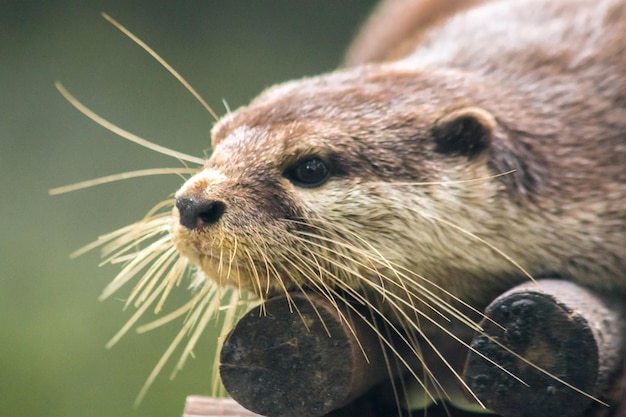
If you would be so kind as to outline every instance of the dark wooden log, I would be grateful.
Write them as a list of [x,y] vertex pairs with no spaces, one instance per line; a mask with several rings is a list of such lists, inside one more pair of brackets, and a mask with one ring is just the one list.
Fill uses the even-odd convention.
[[349,403],[379,382],[390,377],[381,342],[369,324],[351,310],[336,306],[320,296],[293,294],[290,302],[281,297],[267,301],[262,309],[254,309],[241,319],[225,341],[221,353],[220,373],[224,386],[231,396],[249,410],[270,417],[277,416],[320,417]]
[[[485,332],[474,337],[472,345],[476,352],[469,352],[463,378],[488,408],[506,417],[540,416],[561,417],[584,416],[598,399],[605,397],[624,361],[624,300],[601,297],[589,290],[567,281],[541,280],[538,284],[526,283],[506,292],[491,303],[485,311],[487,317],[480,323]],[[519,381],[475,353],[479,352],[505,368],[525,383]]]
[[605,397],[608,404],[610,404],[610,408],[599,404],[593,404],[586,416],[587,417],[626,417],[626,354],[623,360],[623,362],[621,373],[616,379],[616,380],[612,385]]

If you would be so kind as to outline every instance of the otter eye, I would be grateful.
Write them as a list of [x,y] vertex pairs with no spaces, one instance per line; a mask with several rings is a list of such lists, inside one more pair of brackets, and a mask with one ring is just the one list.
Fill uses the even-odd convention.
[[330,171],[326,163],[319,158],[311,158],[300,161],[285,172],[285,177],[297,186],[311,188],[320,186],[326,182],[330,176]]

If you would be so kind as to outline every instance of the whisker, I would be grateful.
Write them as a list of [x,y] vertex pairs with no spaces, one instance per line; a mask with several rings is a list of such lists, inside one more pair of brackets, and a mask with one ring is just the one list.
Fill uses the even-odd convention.
[[134,178],[158,175],[170,175],[175,174],[179,175],[186,174],[195,174],[199,170],[190,168],[157,168],[153,169],[148,169],[132,171],[105,176],[68,185],[54,188],[48,191],[50,195],[58,195],[83,189],[95,186]]
[[[398,275],[400,275],[406,280],[402,280],[403,284],[406,281],[410,283],[416,284],[414,280],[409,278],[406,274],[413,277],[417,278],[440,291],[445,295],[469,310],[481,317],[481,319],[485,319],[498,327],[503,328],[503,326],[496,322],[482,311],[474,307],[462,299],[431,280],[411,270],[404,266],[397,263],[385,260],[386,264]],[[443,303],[451,308],[455,317],[476,331],[483,331],[477,322],[471,319],[457,309],[450,306],[450,304],[442,300]],[[363,242],[371,248],[374,249],[371,244],[363,239],[362,237],[346,228],[343,228],[345,232],[350,234],[354,237]],[[420,291],[428,291],[431,295],[432,293],[419,284],[416,289]],[[394,270],[397,268],[400,269],[403,273]]]
[[[242,315],[248,307],[253,306],[257,302],[250,300],[249,293],[231,289],[226,290],[231,293],[230,298],[227,302],[222,302],[222,306],[229,306],[224,317],[218,338],[218,344],[216,348],[219,352],[231,328],[234,327],[238,317]],[[221,384],[220,379],[219,372],[214,372],[212,382],[213,390],[217,396],[220,393],[222,397],[224,390]],[[215,359],[214,369],[218,369],[219,363],[219,355],[215,355]],[[184,363],[182,357],[177,366],[180,369]],[[196,339],[200,336],[202,330],[198,329]],[[224,294],[219,298],[224,300]],[[189,343],[190,348],[194,347]],[[193,336],[190,341],[193,341]]]
[[[445,358],[428,337],[424,334],[422,330],[411,323],[410,319],[402,309],[395,305],[394,310],[399,316],[405,320],[402,320],[415,331],[422,336],[422,338],[439,358],[445,366],[446,366],[480,406],[485,408],[483,404],[464,381],[460,375]],[[523,381],[497,363],[481,354],[474,349],[467,343],[462,340],[451,331],[447,329],[434,319],[420,311],[416,310],[419,314],[460,344],[476,353],[508,374],[520,382],[526,385]],[[370,281],[364,281],[369,284],[374,291],[380,288]],[[382,313],[378,312],[390,326],[391,322]],[[427,389],[423,382],[416,377],[417,380],[423,388],[426,392]],[[405,343],[409,346],[412,345],[402,336]],[[427,369],[426,363],[423,363],[424,369]],[[430,395],[434,402],[437,401]],[[403,334],[397,330],[395,330],[399,334]]]
[[[431,317],[418,310],[417,311],[422,317],[441,330],[446,334],[466,348],[489,362],[519,382],[526,386],[529,386],[525,382],[502,366],[475,349],[470,345]],[[464,381],[458,373],[443,356],[429,338],[424,335],[420,329],[413,327],[419,334],[423,336],[424,341],[428,344],[433,351],[453,374],[456,378],[477,402],[481,407],[485,408],[483,404]],[[397,313],[406,320],[406,323],[411,324],[410,319],[402,309],[396,309]],[[377,288],[372,282],[366,281],[369,284],[375,289]]]
[[[310,269],[306,262],[297,263],[285,255],[281,255],[284,261],[289,264],[306,279],[313,287],[317,289],[319,294],[326,296],[324,292],[320,290],[320,285],[323,285],[321,279],[316,279],[316,275],[308,275],[308,273],[302,270],[301,265],[303,265],[309,269]],[[301,285],[300,283],[294,281],[292,282],[308,301],[318,317],[328,336],[330,336],[330,332],[320,314],[315,304],[311,301],[307,292]],[[303,324],[308,330],[308,324],[303,318],[294,302],[293,307],[297,313],[301,318]],[[287,251],[302,261],[299,254]]]
[[258,297],[261,299],[265,299],[267,295],[266,293],[264,297],[263,290],[263,288],[260,277],[257,270],[253,260],[252,256],[248,250],[244,248],[243,251],[245,254],[247,258],[249,265],[254,277],[259,293],[258,292]]
[[[194,308],[195,305],[198,301],[198,297],[193,296],[189,301],[173,311],[156,319],[151,322],[137,327],[136,330],[139,333],[145,333],[149,331],[153,330],[166,324],[180,317]],[[179,262],[183,269],[187,266],[187,261],[182,257],[177,260],[177,264],[175,264],[174,269]]]
[[[414,346],[408,341],[404,335],[380,310],[376,308],[361,294],[355,289],[349,286],[339,279],[333,282],[336,286],[344,291],[356,300],[360,300],[365,305],[376,312],[384,321],[400,338],[422,363],[423,367],[427,369],[426,364],[420,359],[421,355],[416,351]],[[382,340],[412,375],[419,381],[419,377],[415,373],[406,360],[397,350],[379,331],[375,325],[367,321],[363,314],[350,303],[346,302],[346,306],[364,320],[375,332],[381,336]],[[331,287],[326,287],[328,291],[339,299],[345,299]],[[294,268],[299,269],[299,265],[296,264],[287,257],[284,257],[286,261],[291,264]],[[315,288],[320,281],[312,279],[311,283]],[[330,271],[324,270],[330,276],[334,276]],[[399,306],[394,305],[395,309],[399,309]],[[421,333],[421,329],[416,329],[417,331]],[[332,303],[335,303],[333,296]],[[425,386],[423,390],[427,391]]]
[[[429,182],[391,182],[391,185],[396,186],[400,185],[413,186],[442,185],[461,184],[467,183],[481,182],[508,175],[515,173],[518,169],[511,169],[511,170],[504,172],[492,175],[472,179],[462,180],[437,181]],[[371,182],[371,184],[378,185],[382,185],[389,186],[390,182]]]
[[119,136],[146,148],[165,155],[181,160],[200,165],[205,163],[204,159],[192,156],[155,144],[129,132],[108,121],[84,105],[76,98],[59,82],[55,82],[55,86],[59,92],[63,95],[66,100],[87,117]]
[[[402,409],[399,391],[397,386],[398,384],[394,375],[394,368],[397,375],[402,375],[402,366],[399,362],[396,355],[390,356],[381,338],[378,338],[378,342],[386,365],[388,377],[396,406],[398,417],[402,417]],[[397,378],[400,382],[405,399],[407,398],[406,389],[404,382],[404,378]],[[370,315],[370,319],[372,323],[376,322],[376,315],[368,305],[368,311]],[[387,326],[383,326],[387,336],[386,339],[391,340],[392,337]],[[419,350],[417,343],[413,345]]]
[[[436,380],[435,376],[431,373],[420,352],[418,344],[412,344],[406,336],[380,309],[376,308],[359,293],[350,287],[342,283],[338,283],[338,287],[353,297],[362,299],[367,306],[370,312],[374,312],[378,318],[382,319],[388,332],[392,329],[394,334],[398,336],[400,342],[404,344],[420,363],[423,369],[432,378]],[[390,340],[383,335],[375,324],[369,322],[363,314],[354,306],[350,303],[346,303],[346,306],[368,324],[368,326],[380,336],[380,340],[391,352],[407,371],[422,387],[427,395],[435,402],[437,401],[424,384],[406,358],[398,350]],[[415,331],[421,334],[425,337],[419,328],[414,328]],[[341,298],[339,294],[332,290],[337,296]]]
[[172,67],[159,55],[151,48],[131,32],[118,22],[106,13],[102,12],[102,16],[114,26],[123,33],[155,59],[183,85],[210,114],[216,121],[220,119],[213,110],[194,88]]
[[217,269],[217,273],[221,280],[217,283],[221,286],[223,285],[222,278],[222,274],[224,262],[224,246],[223,244],[224,236],[222,236],[218,245],[220,249],[220,253],[219,258]]
[[166,231],[164,225],[159,222],[159,224],[150,224],[141,230],[130,231],[128,234],[108,243],[102,247],[102,256],[106,257],[99,263],[99,267],[106,264],[115,264],[131,262],[136,258],[139,253],[143,252],[146,248],[138,249],[140,245],[157,237],[161,236],[160,242],[164,244],[167,243],[167,236],[163,236]]
[[266,277],[267,281],[267,285],[266,290],[268,294],[270,291],[270,283],[272,274],[279,285],[283,291],[289,303],[290,312],[293,313],[292,307],[294,307],[288,290],[280,273],[279,273],[274,265],[268,258],[265,250],[257,242],[258,251],[264,263],[266,269],[267,275]]
[[114,279],[113,281],[106,286],[99,298],[100,300],[104,300],[113,294],[119,288],[139,273],[147,265],[155,259],[160,253],[159,247],[163,242],[167,241],[167,238],[163,238],[158,241],[150,245],[141,251],[142,256],[136,258],[127,264]]
[[[162,201],[153,206],[146,214],[143,219],[145,222],[145,220],[149,220],[155,217],[157,212],[162,209],[170,207],[170,206],[173,207],[175,203],[175,199],[174,198],[170,198]],[[166,212],[160,215],[165,215],[169,217],[171,215],[168,210],[167,214]]]
[[[377,250],[376,252],[381,260],[379,262],[393,271],[396,277],[402,277],[397,282],[390,280],[391,283],[397,286],[401,285],[408,297],[415,298],[415,294],[406,288],[406,283],[414,284],[417,290],[428,295],[430,300],[435,300],[442,303],[441,305],[446,307],[446,310],[459,320],[467,325],[474,330],[479,331],[483,329],[476,322],[429,290],[411,279],[407,274],[431,285],[452,299],[480,316],[492,322],[499,327],[503,327],[498,323],[495,323],[494,320],[488,317],[481,311],[469,304],[434,282],[414,272],[403,266],[388,260],[381,254]],[[355,247],[351,242],[346,243],[338,240],[318,235],[312,235],[312,237],[342,246],[354,253],[369,259],[371,254],[366,250]],[[344,232],[349,234],[365,244],[373,250],[375,250],[370,244],[357,234],[347,229],[342,229]],[[343,256],[346,260],[368,267],[355,260],[357,257],[350,255],[345,255],[335,252],[337,254]],[[307,223],[290,220],[288,221],[315,227],[323,231],[330,232],[322,227]],[[380,277],[378,271],[374,270],[375,273]],[[305,235],[308,232],[298,232]]]
[[540,287],[540,285],[532,275],[524,268],[517,262],[508,255],[501,250],[496,247],[492,244],[473,233],[459,226],[440,218],[428,216],[432,219],[436,221],[444,224],[459,231],[477,241],[485,245],[497,253],[509,262],[514,266],[528,278],[538,286]]
[[[174,264],[169,270],[167,274],[163,279],[169,283],[163,292],[161,298],[154,309],[154,313],[159,314],[165,302],[174,286],[179,286],[185,274],[185,271],[187,266],[187,262],[179,264],[182,266],[180,268],[176,268],[177,262],[182,257],[177,252],[175,247],[171,247],[174,251],[174,252],[167,264],[168,268],[172,261]],[[166,266],[163,267],[163,273],[166,271]],[[162,273],[159,273],[160,277]]]
[[[120,255],[126,252],[128,247],[139,247],[136,240],[140,238],[144,240],[147,235],[154,236],[167,231],[166,228],[169,224],[171,215],[164,213],[153,216],[149,218],[140,220],[124,228],[125,232],[114,239],[107,239],[109,235],[105,235],[105,239],[97,239],[100,241],[107,241],[106,245],[101,243],[102,251],[105,255],[110,255],[119,251]],[[110,261],[104,261],[105,264]],[[114,234],[117,232],[111,232]]]
[[[161,371],[165,364],[167,362],[186,334],[186,325],[183,325],[183,327],[178,333],[168,347],[148,377],[141,389],[139,393],[135,402],[136,407],[142,401],[146,394],[149,388],[153,383],[156,378]],[[200,292],[196,295],[201,299],[204,294]],[[206,297],[210,301],[211,297]]]
[[[177,255],[176,248],[172,246],[168,248],[164,247],[159,256],[150,266],[144,274],[131,293],[127,301],[127,305],[132,304],[134,299],[134,305],[138,306],[142,304],[155,286],[157,282],[159,282],[165,273],[176,259]],[[168,287],[164,290],[162,300],[157,306],[155,312],[158,312],[165,297],[169,294],[169,290],[173,284],[178,280],[174,278],[172,281],[168,280]]]
[[[446,367],[448,367],[455,377],[472,395],[477,403],[484,407],[480,401],[464,382],[458,373],[445,358],[431,341],[422,333],[421,329],[412,325],[412,328],[420,334]],[[414,309],[414,311],[459,343],[470,350],[475,351],[470,345],[457,336],[451,331],[447,329],[438,322],[418,309]],[[400,297],[383,289],[382,287],[367,279],[361,278],[362,283],[368,286],[380,294],[386,293],[388,300],[394,299],[401,304],[407,305],[407,302]],[[411,325],[411,320],[406,314],[400,306],[393,302],[392,306],[403,319],[404,322]],[[475,352],[479,355],[525,385],[523,381],[501,366],[478,352]],[[324,259],[328,262],[334,263],[335,267],[346,269],[341,263],[335,263],[333,259]],[[346,286],[340,281],[334,283],[334,284],[345,289]],[[348,269],[348,272],[354,276],[360,275]],[[354,290],[348,287],[349,292]],[[408,304],[409,308],[412,305]],[[310,244],[312,242],[306,241]]]
[[[596,397],[564,380],[552,373],[542,368],[526,358],[510,349],[510,348],[491,336],[485,333],[480,333],[489,339],[493,343],[526,364],[532,367],[538,371],[578,393],[606,407],[610,407],[610,405]],[[528,386],[527,384],[524,385]]]
[[[234,261],[237,249],[237,240],[235,237],[234,242],[234,248],[231,252],[229,259],[228,268],[226,278],[227,282],[228,281],[232,278],[230,278],[232,270],[232,266]],[[238,287],[241,288],[241,278],[239,274],[237,275],[238,283]]]
[[223,97],[222,102],[227,113],[227,114],[231,114],[232,113],[229,105],[227,101]]
[[[397,287],[401,287],[410,299],[414,299],[420,302],[447,321],[451,320],[447,317],[433,305],[429,303],[422,297],[415,293],[410,291],[401,283],[401,279],[397,281],[389,278],[379,273],[376,269],[371,269],[371,271],[378,273],[378,277],[381,278],[381,283],[386,281]],[[452,311],[455,309],[434,294],[426,289],[423,289],[422,294],[435,303],[435,305],[445,305],[447,310]],[[323,248],[349,261],[370,270],[370,267],[354,259],[354,257],[347,254],[342,254],[325,247]],[[355,271],[347,268],[345,265],[331,258],[325,258],[326,261],[354,276]],[[389,297],[390,292],[385,290],[383,285],[381,284],[382,290],[380,294],[386,297]],[[323,247],[323,245],[302,239],[302,241],[316,246]],[[408,307],[414,307],[409,302],[400,298],[401,302],[405,303]],[[422,289],[421,285],[419,289]]]
[[[146,231],[150,231],[157,227],[152,222],[156,217],[152,219],[145,219],[126,226],[101,236],[91,243],[86,245],[70,254],[70,258],[74,259],[75,258],[82,255],[87,252],[101,246],[104,246],[117,239],[127,241],[126,243],[132,242],[134,240],[134,236],[140,235]],[[133,236],[130,240],[126,237]],[[108,253],[105,249],[104,253]]]
[[168,283],[166,281],[162,281],[148,298],[135,312],[131,317],[125,324],[113,337],[106,345],[107,348],[110,348],[116,344],[121,338],[124,335],[132,328],[139,319],[154,301],[165,287]]

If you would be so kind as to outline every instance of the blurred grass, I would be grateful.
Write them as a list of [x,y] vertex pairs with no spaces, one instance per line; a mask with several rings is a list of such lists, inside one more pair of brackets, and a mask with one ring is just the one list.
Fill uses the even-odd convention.
[[[152,205],[172,193],[182,183],[178,177],[159,177],[130,180],[51,198],[46,190],[85,179],[134,169],[174,166],[178,163],[115,137],[73,109],[54,89],[53,82],[59,80],[84,103],[117,124],[141,136],[178,151],[201,156],[208,146],[212,119],[177,82],[151,58],[99,16],[104,10],[148,43],[191,82],[220,115],[224,113],[223,98],[234,108],[244,104],[266,87],[277,82],[331,70],[340,62],[342,51],[371,6],[372,1],[353,0],[236,2],[226,0],[206,2],[138,1],[13,1],[0,3],[0,189],[2,197],[0,223],[0,318],[0,416],[180,416],[186,395],[207,393],[213,341],[207,333],[196,351],[197,356],[173,382],[169,380],[167,367],[138,409],[131,406],[143,382],[174,335],[175,325],[143,335],[129,334],[114,349],[106,350],[104,345],[129,317],[120,300],[96,301],[97,295],[118,270],[113,267],[97,268],[97,252],[71,261],[67,255],[99,235],[139,219]],[[184,290],[175,295],[179,302],[187,296]]]

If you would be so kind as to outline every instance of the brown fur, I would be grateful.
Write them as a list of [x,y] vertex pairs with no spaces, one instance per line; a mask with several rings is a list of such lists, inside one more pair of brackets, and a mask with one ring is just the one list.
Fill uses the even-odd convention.
[[363,26],[347,52],[345,63],[347,67],[361,65],[368,63],[388,61],[399,58],[412,51],[420,39],[427,34],[430,29],[456,13],[470,8],[487,0],[387,0],[381,2],[375,11]]
[[[400,265],[480,308],[502,291],[527,278],[500,253],[448,224],[460,227],[504,252],[536,277],[556,275],[604,290],[626,291],[626,36],[626,3],[622,0],[514,0],[488,3],[444,20],[437,10],[424,20],[430,29],[404,58],[388,63],[362,65],[269,88],[251,104],[223,118],[212,131],[214,152],[203,172],[189,180],[177,195],[223,201],[227,208],[219,223],[191,231],[174,222],[171,229],[177,246],[212,279],[248,288],[263,297],[288,289],[314,285],[308,277],[315,276],[320,285],[343,285],[365,293],[373,291],[362,279],[379,284],[416,306],[423,302],[408,295],[392,265]],[[283,174],[300,156],[318,155],[330,163],[331,179],[319,188],[303,189],[289,182]],[[377,58],[354,50],[350,63],[378,60],[383,50],[399,46],[397,39],[374,46]],[[487,180],[463,183],[510,171],[515,172]],[[444,300],[451,298],[430,285]],[[325,254],[344,267],[317,255]],[[418,283],[411,283],[411,290],[418,292]],[[457,135],[460,142],[446,142]],[[362,252],[371,253],[364,262]]]

